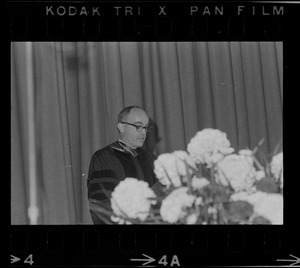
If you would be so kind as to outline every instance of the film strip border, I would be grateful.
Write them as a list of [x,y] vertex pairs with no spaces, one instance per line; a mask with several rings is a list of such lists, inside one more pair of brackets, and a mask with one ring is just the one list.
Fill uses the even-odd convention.
[[115,227],[103,226],[93,227],[83,226],[53,227],[49,226],[45,227],[37,226],[33,228],[26,228],[22,227],[12,228],[11,235],[11,266],[42,266],[57,267],[61,266],[78,267],[86,267],[95,266],[99,267],[130,266],[145,266],[192,267],[201,265],[201,267],[222,266],[261,266],[300,265],[298,240],[280,226],[247,228],[233,225],[229,229],[218,226],[211,226],[211,228],[204,228],[200,226],[183,227],[161,226],[131,226]]
[[[79,1],[65,2],[50,1],[44,2],[31,2],[13,1],[6,4],[6,13],[10,40],[15,41],[29,40],[33,41],[42,40],[57,40],[61,41],[84,40],[124,41],[129,40],[143,41],[154,40],[163,41],[178,40],[226,40],[237,41],[248,40],[275,41],[285,39],[291,32],[289,25],[293,25],[292,19],[297,17],[297,7],[284,1],[261,2],[255,1],[226,1],[222,2],[212,1],[128,1],[89,1],[85,2]],[[291,34],[292,39],[295,34]]]
[[[76,267],[139,266],[209,266],[269,266],[292,265],[296,267],[300,265],[299,252],[299,238],[290,227],[278,226],[232,226],[224,228],[220,226],[186,226],[175,228],[171,226],[140,227],[132,226],[101,226],[97,227],[75,226],[12,226],[10,236],[10,263],[11,267],[42,266],[54,267],[63,266]],[[6,20],[9,39],[13,41],[38,40],[70,41],[74,40],[105,41],[120,41],[133,40],[137,41],[204,40],[228,40],[232,41],[255,40],[295,40],[299,36],[295,31],[297,23],[299,5],[294,5],[280,1],[271,3],[225,2],[221,5],[217,2],[145,2],[119,2],[91,1],[83,4],[75,1],[71,3],[65,2],[21,2],[13,1],[6,4]]]

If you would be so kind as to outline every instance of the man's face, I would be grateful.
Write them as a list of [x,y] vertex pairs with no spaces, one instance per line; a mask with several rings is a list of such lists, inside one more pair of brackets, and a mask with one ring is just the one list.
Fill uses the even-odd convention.
[[[121,137],[123,141],[133,148],[142,147],[146,138],[147,133],[145,129],[140,130],[139,132],[134,126],[126,124],[119,124],[119,129],[121,133]],[[145,112],[146,111],[140,110],[142,109],[133,108],[127,116],[123,121],[132,124],[139,126],[148,126],[149,124],[149,118]]]

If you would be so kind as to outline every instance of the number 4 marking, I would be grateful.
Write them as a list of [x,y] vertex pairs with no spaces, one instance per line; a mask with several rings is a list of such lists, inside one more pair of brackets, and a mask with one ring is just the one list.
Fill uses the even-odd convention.
[[24,263],[26,263],[32,265],[34,263],[33,258],[31,253],[24,261]]
[[169,263],[167,261],[167,257],[168,256],[164,255],[163,256],[158,262],[158,264],[161,264],[165,266]]

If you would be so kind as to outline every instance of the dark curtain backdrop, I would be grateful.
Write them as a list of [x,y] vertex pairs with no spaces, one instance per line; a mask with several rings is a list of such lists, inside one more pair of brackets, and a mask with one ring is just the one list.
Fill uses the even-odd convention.
[[[32,63],[35,118],[35,141],[36,149],[39,217],[38,224],[87,224],[91,223],[87,200],[86,185],[87,174],[90,158],[95,151],[118,139],[116,124],[118,112],[125,106],[139,105],[147,111],[156,129],[148,138],[146,147],[157,154],[179,150],[185,150],[188,142],[200,129],[211,127],[226,132],[232,144],[237,149],[247,147],[254,148],[261,139],[265,138],[264,149],[270,154],[282,138],[283,50],[281,42],[106,42],[99,43],[88,42],[37,42],[32,44],[33,48]],[[28,60],[25,50],[25,42],[11,43],[11,224],[29,224],[27,209],[29,205],[28,156],[28,128],[27,81],[26,72]]]

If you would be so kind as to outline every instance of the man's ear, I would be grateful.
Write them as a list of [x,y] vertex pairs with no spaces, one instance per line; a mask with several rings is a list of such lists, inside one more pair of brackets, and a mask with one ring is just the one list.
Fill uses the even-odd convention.
[[124,131],[124,124],[118,123],[117,127],[118,127],[119,132],[123,133]]

